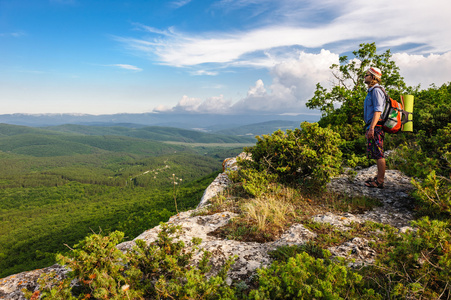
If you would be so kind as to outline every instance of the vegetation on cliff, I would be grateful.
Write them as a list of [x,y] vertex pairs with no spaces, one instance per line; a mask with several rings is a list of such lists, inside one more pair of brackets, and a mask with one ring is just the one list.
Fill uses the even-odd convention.
[[[224,273],[203,282],[199,276],[205,275],[209,254],[205,255],[198,266],[188,265],[175,256],[174,248],[183,247],[163,234],[156,242],[131,252],[124,258],[108,244],[102,243],[121,235],[117,233],[108,237],[89,237],[77,246],[71,254],[60,257],[60,261],[69,264],[73,271],[68,280],[53,288],[44,288],[30,298],[41,295],[50,299],[61,299],[69,295],[78,299],[125,299],[305,299],[449,299],[451,295],[451,122],[451,83],[438,87],[432,86],[424,90],[419,87],[407,87],[390,57],[390,50],[378,55],[374,44],[362,44],[359,50],[354,52],[355,59],[340,58],[341,64],[331,67],[337,82],[330,90],[318,85],[314,96],[308,103],[309,107],[322,109],[323,117],[318,124],[302,123],[300,129],[281,131],[259,137],[255,146],[246,149],[254,161],[242,161],[240,170],[230,174],[235,183],[229,191],[234,197],[218,196],[209,208],[210,212],[228,209],[238,212],[240,216],[216,234],[236,239],[259,241],[267,241],[295,222],[299,222],[317,233],[317,238],[311,243],[297,247],[280,249],[274,253],[274,262],[270,267],[259,270],[251,285],[241,282],[224,285]],[[347,233],[335,231],[332,227],[312,222],[309,218],[317,209],[364,209],[378,204],[366,199],[356,199],[327,193],[323,187],[343,166],[365,166],[372,163],[365,158],[364,126],[362,109],[365,92],[362,77],[371,64],[380,67],[383,74],[382,81],[393,99],[406,92],[415,96],[414,132],[387,136],[386,148],[394,150],[388,161],[389,166],[399,169],[414,177],[417,220],[411,224],[413,230],[402,233],[387,225],[368,223],[354,226],[352,230],[363,236],[372,232],[375,240],[371,244],[377,253],[376,263],[352,269],[347,261],[330,257],[330,253],[322,249],[347,239]],[[105,275],[97,274],[90,262],[99,260]],[[74,290],[69,284],[72,279],[79,279],[81,290]],[[104,254],[115,254],[116,259],[103,259]],[[164,227],[163,232],[175,232],[176,228]],[[157,257],[159,262],[142,258]],[[222,271],[227,271],[229,261]]]

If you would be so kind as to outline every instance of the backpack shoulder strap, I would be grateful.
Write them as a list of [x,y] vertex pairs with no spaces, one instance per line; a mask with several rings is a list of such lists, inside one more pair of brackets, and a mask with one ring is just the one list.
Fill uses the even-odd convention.
[[379,85],[376,86],[374,86],[374,88],[378,88],[378,89],[382,90],[387,100],[389,97],[387,93],[383,87]]
[[385,119],[386,121],[389,112],[390,102],[390,98],[389,96],[383,87],[379,85],[375,85],[372,91],[376,88],[381,89],[385,96],[384,108],[382,112],[379,120],[377,124],[378,125],[383,125],[384,121]]

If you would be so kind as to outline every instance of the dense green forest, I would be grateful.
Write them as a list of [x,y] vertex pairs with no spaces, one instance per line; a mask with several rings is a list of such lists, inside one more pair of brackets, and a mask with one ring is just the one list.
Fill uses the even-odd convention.
[[217,134],[169,127],[154,126],[133,128],[116,126],[107,127],[78,125],[67,124],[67,125],[54,126],[44,128],[46,129],[59,132],[72,133],[79,133],[87,135],[104,135],[125,136],[158,141],[171,141],[191,143],[247,143],[254,142],[254,136],[243,137],[237,136],[233,133],[225,133]]
[[258,136],[271,133],[279,129],[284,130],[289,129],[293,129],[299,126],[300,122],[290,121],[268,121],[266,122],[257,123],[255,124],[245,125],[229,129],[223,129],[215,132],[217,133],[229,135],[252,136]]
[[[47,266],[53,263],[56,253],[69,250],[65,245],[72,245],[93,232],[122,230],[130,240],[145,230],[165,221],[176,212],[174,196],[179,210],[185,210],[197,206],[205,188],[210,184],[221,167],[222,160],[240,152],[245,144],[238,143],[249,140],[225,136],[221,139],[216,136],[166,128],[156,128],[157,133],[151,134],[150,128],[144,128],[133,137],[129,128],[67,125],[52,129],[0,124],[0,277],[19,272]],[[177,144],[151,140],[156,136],[163,141],[177,141]],[[185,141],[198,143],[192,145]],[[59,131],[63,128],[72,129]],[[128,134],[118,134],[122,131]]]

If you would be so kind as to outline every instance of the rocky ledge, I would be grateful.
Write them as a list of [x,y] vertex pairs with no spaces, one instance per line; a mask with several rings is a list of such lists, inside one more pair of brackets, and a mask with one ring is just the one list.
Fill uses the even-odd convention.
[[[243,280],[249,280],[255,273],[256,269],[270,264],[271,260],[268,253],[280,246],[287,245],[300,245],[305,243],[316,235],[301,224],[294,224],[275,241],[266,243],[244,242],[221,239],[209,234],[227,223],[237,215],[227,211],[205,216],[195,215],[198,211],[208,204],[208,200],[226,188],[230,181],[225,172],[219,175],[206,190],[199,205],[195,210],[183,212],[170,218],[169,223],[181,226],[183,231],[181,238],[185,243],[196,237],[202,238],[201,247],[212,253],[213,270],[221,265],[230,256],[238,257],[229,274],[229,282],[236,279]],[[395,170],[387,170],[384,189],[371,188],[364,187],[364,181],[376,174],[376,165],[367,169],[359,170],[355,175],[343,175],[332,180],[328,186],[329,190],[350,195],[359,195],[377,198],[382,202],[382,206],[361,214],[344,213],[340,214],[327,213],[314,216],[313,221],[328,223],[341,230],[348,230],[351,223],[361,223],[368,220],[391,225],[402,231],[406,230],[413,217],[411,208],[412,204],[409,192],[414,188],[410,183],[410,178]],[[65,276],[68,270],[58,265],[47,268],[13,275],[0,280],[0,299],[25,299],[21,291],[24,287],[31,290],[37,289],[37,280],[42,273],[56,272],[60,276]],[[329,249],[333,255],[351,258],[355,259],[355,264],[365,264],[373,262],[376,254],[369,246],[369,241],[360,237],[354,237],[342,244]],[[132,248],[137,238],[149,243],[155,240],[160,230],[160,225],[144,232],[135,239],[116,245],[120,250],[125,251]],[[224,169],[228,170],[236,168],[236,158],[225,160]]]

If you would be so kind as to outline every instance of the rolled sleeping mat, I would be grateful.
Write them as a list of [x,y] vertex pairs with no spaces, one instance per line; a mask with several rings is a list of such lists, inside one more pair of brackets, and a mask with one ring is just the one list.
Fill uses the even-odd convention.
[[407,120],[404,120],[404,124],[402,128],[403,133],[404,132],[413,132],[413,114],[414,96],[412,95],[403,95],[402,97],[403,99],[404,109],[407,113]]

